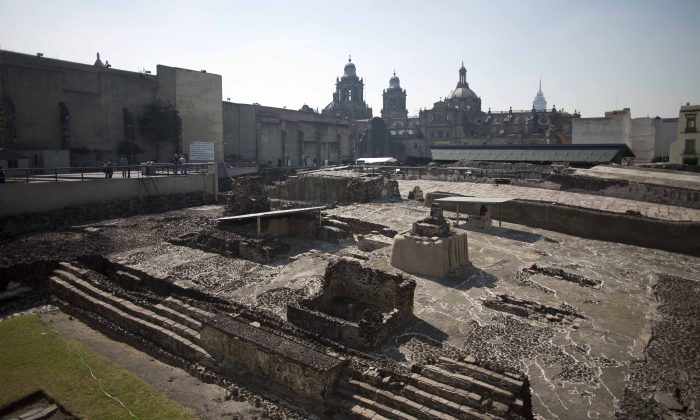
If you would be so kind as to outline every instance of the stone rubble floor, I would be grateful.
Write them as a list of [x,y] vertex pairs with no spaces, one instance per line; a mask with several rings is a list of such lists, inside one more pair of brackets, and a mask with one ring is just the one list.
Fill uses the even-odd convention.
[[579,193],[509,185],[423,180],[399,180],[399,187],[402,197],[406,197],[415,186],[419,186],[424,193],[439,191],[457,194],[484,197],[511,197],[511,198],[550,203],[623,214],[629,211],[638,212],[642,215],[650,218],[673,221],[700,221],[700,210],[612,197],[591,195]]
[[[403,363],[420,362],[445,352],[460,352],[523,371],[530,377],[534,412],[543,418],[611,418],[623,404],[625,379],[632,363],[644,359],[658,305],[653,288],[660,274],[681,277],[696,285],[700,279],[700,258],[626,245],[585,239],[504,222],[503,227],[484,232],[468,231],[471,267],[442,279],[416,277],[414,318],[376,351],[379,355]],[[284,237],[291,246],[290,258],[265,265],[166,243],[168,239],[209,226],[209,220],[222,214],[223,206],[206,206],[165,213],[110,220],[57,232],[27,236],[0,245],[1,265],[47,258],[69,259],[81,255],[97,253],[124,260],[146,270],[161,272],[220,297],[262,307],[284,318],[287,304],[316,291],[329,260],[340,255],[360,257],[385,270],[397,271],[388,265],[390,247],[369,253],[358,250],[355,241],[339,245]],[[380,223],[401,232],[428,213],[428,209],[416,201],[363,203],[338,207],[327,212]],[[501,294],[576,313],[585,318],[577,329],[574,324],[542,321],[543,317],[524,318],[484,306],[484,300],[494,299]],[[662,358],[654,363],[634,364],[635,376],[665,377],[664,389],[678,388],[689,419],[700,414],[700,398],[691,391],[700,386],[698,372],[668,378],[664,370],[669,363]],[[562,268],[565,272],[603,281],[600,288],[584,287],[576,283],[538,273],[523,277],[521,269],[532,266]],[[401,181],[402,194],[417,184],[425,191],[450,190],[464,194],[483,185],[444,183],[433,181]],[[683,352],[672,356],[674,365],[698,366],[700,350],[690,337],[675,335],[666,339],[686,344]],[[648,380],[634,390],[645,402],[655,395],[657,382]],[[491,187],[493,196],[508,196],[509,187],[482,186]],[[688,297],[700,305],[697,293]],[[558,192],[519,188],[548,194]]]

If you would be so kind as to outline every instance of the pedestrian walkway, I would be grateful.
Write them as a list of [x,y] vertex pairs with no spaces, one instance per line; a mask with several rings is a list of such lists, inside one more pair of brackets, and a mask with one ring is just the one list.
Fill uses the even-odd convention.
[[516,199],[553,203],[569,206],[616,213],[637,212],[646,217],[663,220],[676,221],[689,221],[700,222],[700,210],[618,198],[536,188],[478,183],[423,180],[399,180],[399,188],[402,196],[406,197],[415,186],[419,186],[424,193],[439,191],[463,195],[486,197],[512,197]]

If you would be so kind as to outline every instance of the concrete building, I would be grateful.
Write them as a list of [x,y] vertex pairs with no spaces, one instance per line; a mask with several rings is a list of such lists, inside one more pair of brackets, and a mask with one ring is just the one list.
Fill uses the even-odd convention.
[[627,144],[636,155],[635,162],[642,163],[666,160],[669,154],[669,145],[675,138],[677,130],[677,118],[632,118],[629,107],[624,109],[605,112],[604,117],[594,118],[579,118],[573,121],[573,144]]
[[[221,103],[221,76],[213,74],[159,65],[156,75],[114,69],[98,57],[94,65],[90,65],[0,50],[0,148],[33,153],[37,156],[44,156],[46,151],[64,150],[70,153],[70,165],[92,165],[97,160],[117,159],[121,151],[131,148],[134,152],[131,161],[157,160],[165,161],[176,151],[189,152],[189,144],[194,141],[212,142],[215,146],[215,160],[223,162],[223,133]],[[160,146],[160,151],[154,142],[140,133],[137,120],[146,105],[158,100],[168,101],[178,109],[182,124],[182,138]],[[37,157],[32,166],[44,166],[50,163]]]
[[682,106],[679,113],[677,139],[670,145],[670,151],[669,162],[677,164],[686,164],[697,165],[700,157],[700,135],[697,129],[697,116],[700,111],[700,105],[690,105],[689,102],[686,106]]
[[655,117],[655,152],[654,157],[656,161],[668,161],[670,153],[670,145],[676,139],[678,128],[678,118],[667,118]]
[[353,161],[355,153],[351,136],[350,121],[340,116],[319,114],[304,108],[299,111],[256,105],[241,104],[230,102],[223,102],[223,121],[224,153],[228,162],[247,161],[277,167],[319,166],[325,164],[349,163]]
[[573,122],[572,139],[572,144],[626,144],[631,147],[631,136],[632,126],[630,108],[623,108],[625,109],[605,112],[604,117],[594,118],[580,118]]

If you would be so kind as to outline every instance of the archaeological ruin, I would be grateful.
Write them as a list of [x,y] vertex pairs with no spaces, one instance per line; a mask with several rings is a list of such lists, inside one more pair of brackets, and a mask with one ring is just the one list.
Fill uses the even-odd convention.
[[[183,373],[153,384],[194,408],[200,417],[360,419],[696,418],[700,413],[697,346],[700,266],[700,212],[692,198],[698,188],[674,181],[674,173],[654,172],[687,195],[668,195],[666,204],[648,200],[642,186],[626,189],[592,169],[584,176],[559,168],[515,166],[485,167],[478,177],[475,163],[467,174],[462,163],[452,167],[347,167],[305,171],[272,177],[262,173],[234,178],[216,194],[150,196],[134,201],[110,201],[40,213],[4,216],[0,220],[0,319],[33,313],[62,335],[79,337],[129,369],[117,346],[129,348],[131,360],[157,361]],[[55,397],[33,394],[5,410],[33,401],[48,413],[71,413]],[[464,218],[484,206],[494,223],[476,226]],[[447,198],[466,197],[486,203],[458,209]],[[204,383],[215,387],[226,395],[216,400],[203,392]],[[493,197],[510,197],[508,203],[487,204]],[[627,185],[643,181],[632,175]],[[648,188],[666,188],[658,182]]]

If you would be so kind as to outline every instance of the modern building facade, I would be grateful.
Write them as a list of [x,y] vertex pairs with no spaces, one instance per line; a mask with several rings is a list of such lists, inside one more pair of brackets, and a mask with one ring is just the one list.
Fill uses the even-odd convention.
[[697,120],[700,113],[700,105],[690,105],[689,103],[680,108],[678,123],[678,131],[676,140],[670,146],[670,150],[669,163],[697,165],[700,161],[700,134],[697,128]]
[[678,124],[678,120],[673,118],[632,118],[630,108],[625,108],[621,110],[606,111],[603,117],[589,118],[579,118],[573,121],[573,144],[627,144],[635,155],[635,162],[642,163],[667,160],[671,141],[675,138]]

